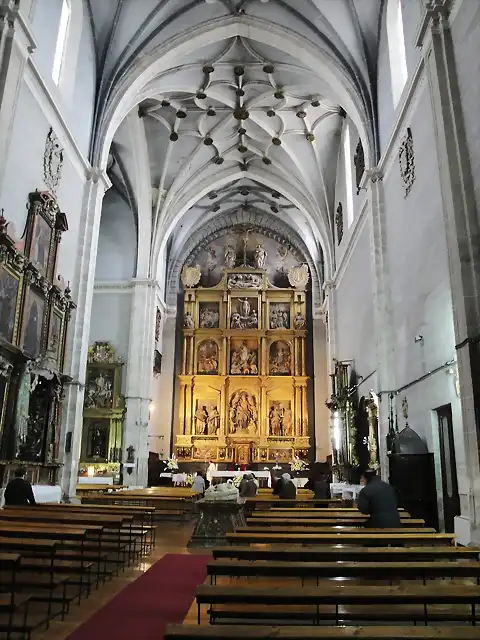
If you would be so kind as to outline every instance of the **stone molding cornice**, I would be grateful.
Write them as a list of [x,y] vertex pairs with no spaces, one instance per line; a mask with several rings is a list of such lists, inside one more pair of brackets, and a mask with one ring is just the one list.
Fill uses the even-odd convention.
[[94,293],[121,293],[125,294],[126,293],[130,294],[133,288],[133,283],[130,281],[101,281],[94,283]]
[[106,191],[111,188],[112,184],[105,171],[99,167],[90,167],[86,172],[86,176],[87,180],[91,180],[95,184],[101,182],[104,189]]
[[445,28],[449,28],[449,20],[451,9],[453,4],[452,0],[429,0],[424,11],[415,40],[416,45],[418,48],[422,48],[426,40],[429,28],[432,30],[432,33],[439,33]]

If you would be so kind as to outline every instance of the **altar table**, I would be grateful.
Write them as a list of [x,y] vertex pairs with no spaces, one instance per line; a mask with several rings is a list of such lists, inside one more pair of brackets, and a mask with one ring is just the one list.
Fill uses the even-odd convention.
[[[243,477],[247,473],[253,473],[256,478],[258,479],[261,486],[266,484],[268,487],[271,487],[271,476],[270,471],[229,471],[225,470],[223,471],[213,471],[211,475],[213,480],[218,479],[225,479],[223,480],[233,479],[237,477]],[[265,481],[261,482],[261,479],[266,480],[265,484]]]

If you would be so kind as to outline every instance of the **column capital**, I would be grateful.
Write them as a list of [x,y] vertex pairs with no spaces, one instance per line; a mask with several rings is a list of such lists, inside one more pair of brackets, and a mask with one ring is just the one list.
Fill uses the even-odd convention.
[[100,183],[103,187],[105,191],[111,188],[112,184],[106,173],[102,168],[98,167],[89,166],[86,172],[86,178],[94,184]]
[[369,183],[372,184],[383,181],[384,173],[377,167],[370,169],[366,169],[364,173],[364,183],[367,187]]
[[434,35],[439,35],[445,28],[449,28],[449,18],[452,0],[429,0],[425,8],[424,12],[417,34],[415,41],[418,48],[422,48],[424,44],[429,31]]
[[336,284],[335,280],[327,280],[329,281],[325,281],[322,288],[323,288],[324,292],[328,295],[328,293],[336,288]]

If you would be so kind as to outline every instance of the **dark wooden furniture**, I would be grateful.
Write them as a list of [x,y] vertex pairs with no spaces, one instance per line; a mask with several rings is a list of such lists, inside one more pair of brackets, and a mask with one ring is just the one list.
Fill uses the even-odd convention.
[[226,534],[226,539],[232,544],[270,544],[274,543],[293,544],[324,544],[328,545],[335,544],[343,544],[348,545],[355,544],[365,546],[370,545],[374,546],[397,545],[439,545],[452,544],[455,538],[454,534],[436,533],[411,533],[407,532],[395,533],[367,533],[363,531],[361,536],[354,533],[304,533],[300,534],[292,533],[251,533],[247,532]]

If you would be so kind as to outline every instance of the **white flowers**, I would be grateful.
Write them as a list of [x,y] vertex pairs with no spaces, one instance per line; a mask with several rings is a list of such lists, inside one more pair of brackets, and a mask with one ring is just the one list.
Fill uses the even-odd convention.
[[297,456],[295,456],[293,460],[290,464],[290,470],[296,472],[308,470],[308,464],[302,460]]
[[177,460],[175,454],[171,454],[173,455],[165,461],[166,463],[166,468],[170,471],[178,471],[179,468]]

